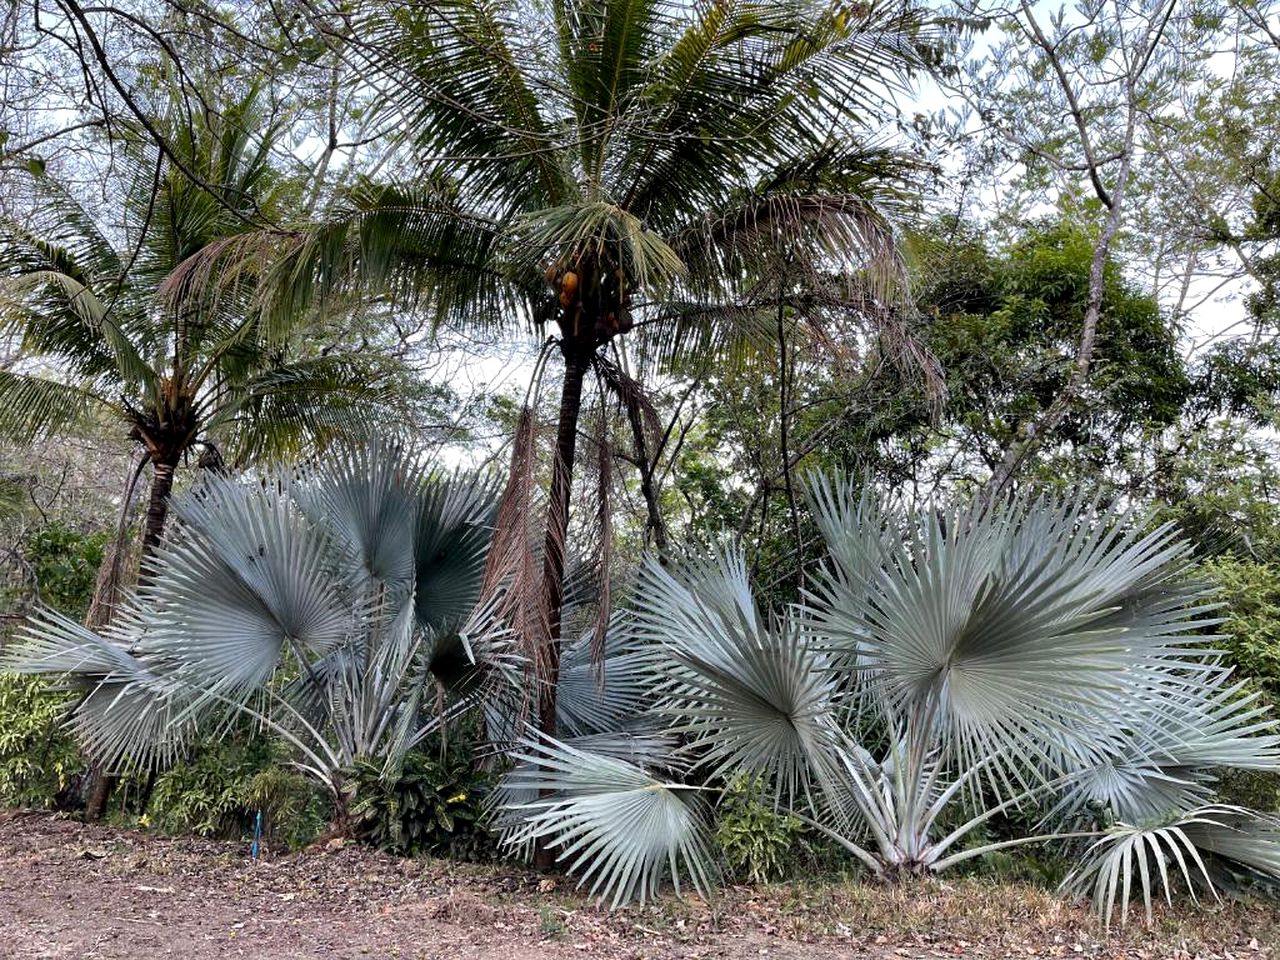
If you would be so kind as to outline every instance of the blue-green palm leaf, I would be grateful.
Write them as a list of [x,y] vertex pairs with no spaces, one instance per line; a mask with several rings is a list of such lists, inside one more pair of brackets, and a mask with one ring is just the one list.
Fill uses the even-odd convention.
[[541,836],[559,848],[558,858],[594,894],[611,898],[614,906],[633,899],[645,900],[654,896],[663,880],[669,876],[679,892],[682,874],[704,893],[712,887],[716,870],[696,789],[656,778],[633,763],[545,738],[538,741],[526,741],[516,758],[520,763],[508,777],[508,788],[538,796],[519,810],[519,825],[507,835],[507,842],[518,846]]

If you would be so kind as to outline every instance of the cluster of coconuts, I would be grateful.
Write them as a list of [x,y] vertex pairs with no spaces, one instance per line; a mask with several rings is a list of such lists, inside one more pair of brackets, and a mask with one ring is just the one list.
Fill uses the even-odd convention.
[[618,334],[626,333],[633,325],[628,306],[630,297],[627,286],[625,271],[594,260],[588,261],[578,257],[572,264],[561,260],[552,263],[546,268],[545,278],[551,291],[557,295],[562,314],[562,326],[571,327],[575,333],[580,332],[585,320],[591,320],[597,340],[603,342]]

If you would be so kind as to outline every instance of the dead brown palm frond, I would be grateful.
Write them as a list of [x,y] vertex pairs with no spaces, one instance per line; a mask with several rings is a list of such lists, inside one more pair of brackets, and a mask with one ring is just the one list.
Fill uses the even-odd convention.
[[710,214],[692,224],[671,246],[688,265],[692,277],[720,278],[742,276],[757,278],[775,271],[780,258],[821,271],[860,275],[862,282],[884,303],[906,295],[906,275],[891,224],[875,202],[844,193],[784,194],[753,195],[731,209]]
[[638,441],[644,444],[650,456],[655,455],[662,436],[662,427],[657,410],[642,384],[630,375],[618,364],[606,356],[598,354],[595,360],[597,371],[608,390],[617,398],[632,425]]
[[483,597],[494,602],[496,615],[514,632],[527,658],[540,676],[545,675],[546,637],[551,633],[544,602],[543,565],[537,538],[545,526],[545,511],[539,503],[537,475],[537,428],[532,410],[526,405],[521,411],[513,441],[510,472],[500,500],[482,586]]
[[179,307],[194,300],[202,301],[211,295],[216,296],[260,279],[275,262],[287,257],[305,238],[301,233],[276,229],[265,229],[245,232],[216,240],[185,259],[165,278],[158,288],[159,296],[174,306]]

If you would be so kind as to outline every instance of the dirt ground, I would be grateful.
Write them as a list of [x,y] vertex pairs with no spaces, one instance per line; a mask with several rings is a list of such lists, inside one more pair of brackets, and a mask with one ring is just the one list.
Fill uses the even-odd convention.
[[670,897],[655,905],[608,912],[574,893],[569,883],[509,867],[474,867],[427,859],[405,860],[346,845],[251,861],[244,845],[128,832],[35,813],[0,812],[0,957],[22,960],[41,958],[183,958],[189,960],[352,958],[551,960],[566,958],[770,958],[812,960],[820,958],[1077,957],[1280,960],[1280,906],[1239,903],[1159,914],[1151,931],[1136,924],[1106,938],[1087,912],[1036,889],[972,879],[894,889],[860,884],[727,889],[711,903]]

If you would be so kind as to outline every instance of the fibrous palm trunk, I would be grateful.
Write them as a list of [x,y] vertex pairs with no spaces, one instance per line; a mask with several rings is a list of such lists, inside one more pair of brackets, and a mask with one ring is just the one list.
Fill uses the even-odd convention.
[[[182,455],[181,449],[153,457],[153,475],[151,483],[142,544],[142,553],[139,583],[144,584],[150,580],[149,560],[161,541],[168,512],[175,472]],[[99,820],[104,816],[118,777],[99,767],[95,767],[92,786],[85,812],[86,819]],[[153,779],[149,779],[140,802],[145,806],[153,785]]]
[[181,456],[181,450],[154,460],[154,473],[151,483],[142,544],[143,566],[139,576],[140,583],[146,583],[150,578],[147,561],[158,547],[162,538],[167,517],[176,469]]
[[[553,466],[544,554],[544,572],[543,576],[545,636],[541,638],[539,653],[539,728],[543,733],[554,736],[557,729],[557,691],[560,657],[560,639],[565,588],[566,556],[570,502],[584,379],[595,347],[594,339],[567,337],[560,344],[566,363],[561,395],[555,455]],[[555,858],[554,848],[540,842],[535,852],[535,865],[544,868],[551,866]]]
[[540,652],[541,682],[539,696],[539,718],[541,731],[553,735],[556,731],[556,698],[559,667],[559,646],[564,593],[569,512],[584,378],[590,363],[593,343],[566,339],[562,346],[566,363],[560,404],[555,457],[550,488],[549,506],[544,555],[544,610],[547,629]]

